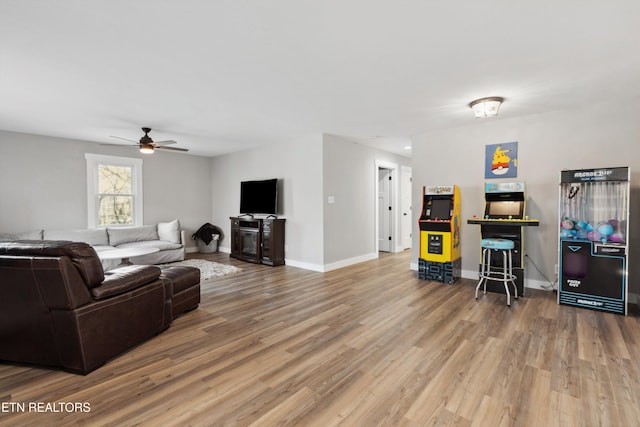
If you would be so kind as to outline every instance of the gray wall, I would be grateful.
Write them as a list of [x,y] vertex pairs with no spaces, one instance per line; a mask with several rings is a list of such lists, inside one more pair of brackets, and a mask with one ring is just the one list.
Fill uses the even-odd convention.
[[[398,178],[401,165],[409,166],[412,159],[379,150],[338,137],[326,134],[323,139],[323,160],[324,246],[324,261],[326,268],[342,265],[350,260],[369,259],[377,257],[376,247],[376,183],[378,179],[376,161],[397,164]],[[401,217],[397,215],[396,229],[400,230]],[[328,203],[328,196],[333,196],[336,201],[332,204]]]
[[84,156],[86,145],[80,142],[0,131],[0,232],[20,232],[48,228],[87,228],[86,162]]
[[[18,232],[44,228],[86,228],[86,165],[84,156],[86,152],[144,158],[144,223],[179,218],[189,235],[204,222],[211,222],[226,230],[227,237],[221,243],[221,250],[229,250],[229,217],[238,214],[240,180],[281,178],[280,216],[286,219],[286,256],[288,264],[320,271],[375,256],[375,204],[376,160],[413,167],[413,224],[417,225],[423,185],[458,184],[462,193],[462,264],[464,277],[475,277],[479,256],[479,228],[466,224],[466,218],[483,213],[484,145],[518,140],[519,162],[518,179],[527,183],[528,215],[541,221],[541,227],[526,229],[526,251],[547,277],[553,278],[557,255],[558,233],[558,178],[560,170],[612,166],[630,166],[632,173],[631,227],[630,250],[633,257],[640,242],[640,227],[636,225],[640,200],[640,158],[637,147],[640,136],[640,99],[635,98],[628,101],[512,119],[473,120],[469,126],[421,135],[414,138],[412,161],[331,135],[319,135],[270,147],[212,158],[158,152],[151,156],[143,156],[134,150],[64,139],[0,131],[0,232]],[[630,291],[640,294],[639,267],[631,262]],[[528,285],[537,286],[545,282],[530,264],[526,271]],[[419,234],[413,233],[412,263],[417,265]],[[335,196],[336,204],[326,203],[329,195]]]
[[[210,221],[211,187],[209,158],[173,153],[157,152],[150,156],[145,156],[133,149],[104,146],[95,143],[34,135],[0,131],[0,232],[19,232],[40,229],[79,229],[87,227],[86,153],[143,158],[143,171],[144,223],[149,224],[178,218],[189,237],[202,223]],[[190,240],[188,246],[196,246]]]
[[[632,175],[631,226],[630,250],[632,259],[637,259],[640,243],[637,220],[640,207],[637,194],[640,186],[640,157],[639,153],[640,129],[640,99],[636,98],[627,101],[511,119],[493,120],[469,119],[473,123],[466,127],[440,131],[418,136],[413,140],[413,184],[414,224],[420,212],[422,186],[434,184],[458,184],[461,190],[463,224],[461,236],[463,276],[476,277],[480,254],[479,248],[480,236],[478,226],[465,224],[474,214],[481,217],[484,204],[484,151],[487,144],[518,141],[518,178],[501,181],[525,181],[527,193],[527,215],[540,220],[540,227],[526,229],[526,252],[546,276],[553,280],[558,248],[558,203],[559,171],[566,169],[630,166]],[[639,274],[637,263],[630,262],[630,292],[640,294]],[[527,285],[545,282],[530,263],[526,266]],[[419,252],[419,234],[413,236],[412,263],[416,264]],[[502,109],[509,108],[506,102]]]
[[286,258],[287,264],[317,270],[323,265],[322,194],[322,146],[321,135],[302,140],[279,144],[265,148],[251,150],[210,158],[212,190],[212,222],[224,230],[226,236],[220,244],[221,250],[229,252],[230,248],[229,232],[230,228],[229,217],[238,215],[240,202],[240,181],[279,178],[279,217],[286,219],[285,226]]
[[[0,216],[0,232],[19,232],[40,229],[70,229],[87,227],[86,153],[143,158],[144,202],[144,224],[179,218],[189,237],[202,223],[211,222],[225,230],[225,237],[220,243],[221,250],[229,251],[229,217],[238,215],[240,182],[244,180],[280,178],[280,216],[286,219],[286,258],[289,265],[322,271],[377,256],[375,242],[375,205],[376,159],[405,166],[411,160],[339,138],[326,135],[312,136],[303,140],[211,158],[172,153],[157,152],[147,157],[132,149],[106,146],[90,142],[0,131],[0,198],[2,209]],[[338,203],[327,205],[327,195],[335,196]],[[189,250],[195,250],[195,243],[189,240]]]
[[[323,271],[376,256],[374,217],[376,172],[375,161],[382,160],[393,163],[409,165],[410,159],[384,152],[334,136],[318,135],[307,139],[263,148],[211,158],[211,173],[213,200],[212,219],[229,234],[229,217],[238,215],[240,182],[244,180],[279,178],[284,191],[280,195],[281,211],[278,216],[286,219],[286,264],[319,271]],[[221,250],[230,251],[229,239],[225,238],[221,243]],[[327,204],[328,195],[335,196],[336,204]]]

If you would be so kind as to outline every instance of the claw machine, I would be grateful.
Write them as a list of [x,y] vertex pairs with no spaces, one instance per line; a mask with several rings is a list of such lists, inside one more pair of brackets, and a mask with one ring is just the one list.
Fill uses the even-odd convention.
[[628,263],[629,249],[628,245],[629,227],[630,172],[628,167],[572,170],[561,171],[560,176],[559,207],[559,278],[558,303],[626,315],[628,299]]

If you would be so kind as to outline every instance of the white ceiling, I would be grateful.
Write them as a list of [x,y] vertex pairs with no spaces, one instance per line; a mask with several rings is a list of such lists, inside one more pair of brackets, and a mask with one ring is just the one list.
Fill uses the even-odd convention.
[[548,0],[526,1],[490,0],[198,0],[0,0],[0,129],[92,141],[114,143],[113,135],[139,140],[142,126],[151,126],[154,140],[173,139],[193,154],[216,155],[327,132],[403,154],[412,136],[435,129],[468,125],[475,120],[467,104],[477,97],[500,96],[507,98],[497,120],[640,95],[640,0]]

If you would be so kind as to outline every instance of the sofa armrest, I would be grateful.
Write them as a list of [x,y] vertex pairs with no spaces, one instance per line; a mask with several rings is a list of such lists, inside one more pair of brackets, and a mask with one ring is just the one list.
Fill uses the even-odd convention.
[[181,229],[180,232],[180,237],[181,243],[185,248],[187,245],[186,237],[186,233],[185,229]]
[[62,366],[72,371],[85,374],[97,368],[113,357],[166,329],[165,298],[165,290],[161,279],[157,279],[128,292],[88,304],[75,310],[55,310],[51,312],[52,328],[55,332],[54,339],[55,345],[48,349],[46,356],[60,358],[49,364]]
[[91,293],[96,300],[102,300],[117,295],[122,294],[145,285],[156,280],[160,277],[161,272],[160,268],[154,266],[138,265],[132,265],[111,270],[105,273],[105,279],[100,286],[91,289]]

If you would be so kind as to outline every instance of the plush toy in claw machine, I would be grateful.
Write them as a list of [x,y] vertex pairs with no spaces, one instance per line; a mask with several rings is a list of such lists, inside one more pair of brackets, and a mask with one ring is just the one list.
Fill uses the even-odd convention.
[[627,184],[626,182],[580,182],[567,185],[562,195],[564,202],[562,209],[564,215],[560,223],[560,238],[586,240],[604,243],[608,242],[619,243],[626,243],[626,199],[623,194]]

